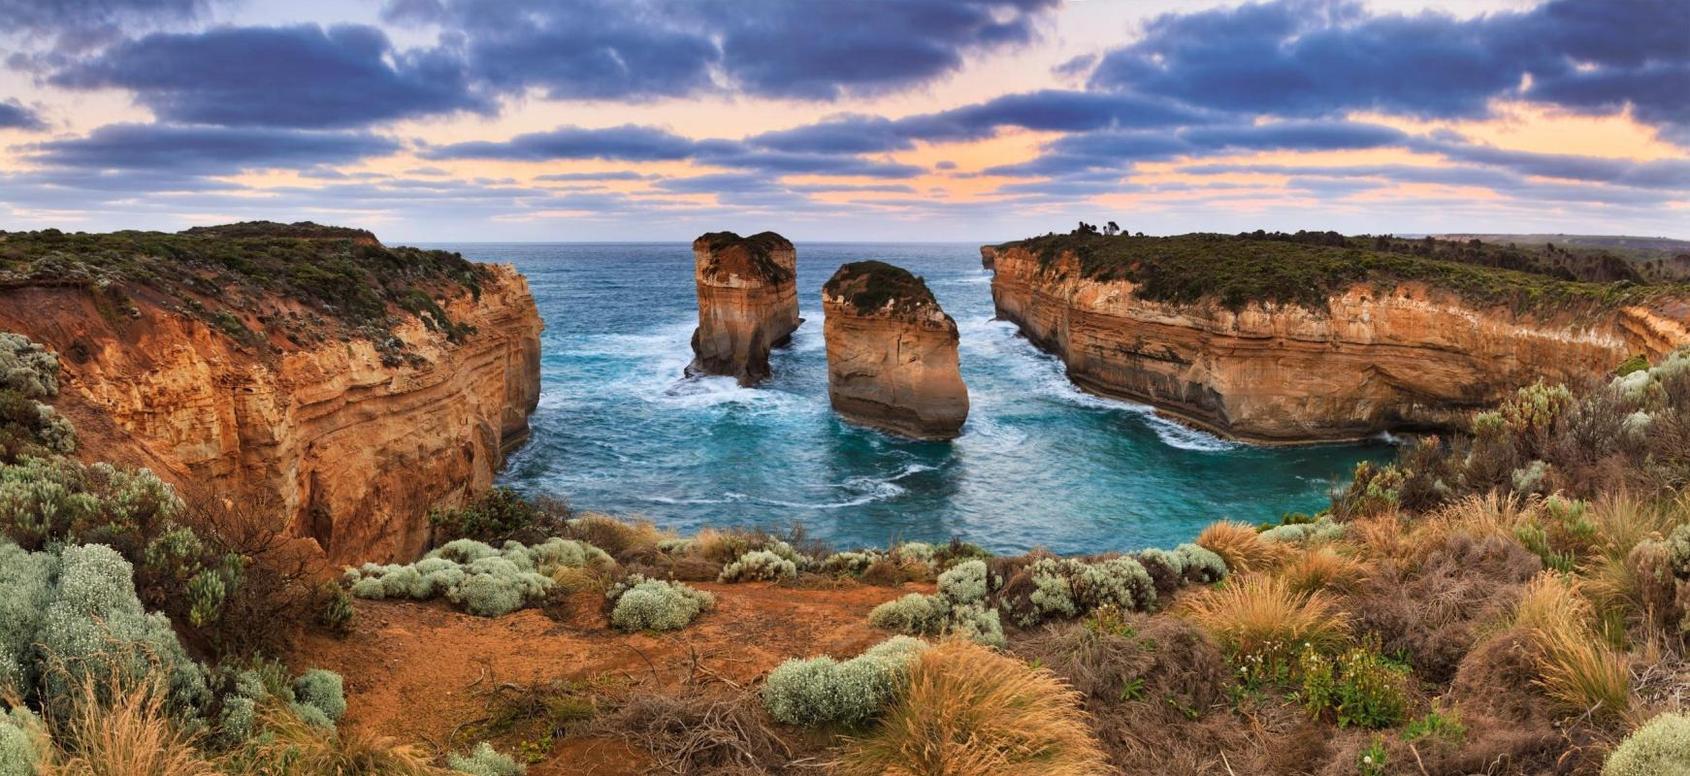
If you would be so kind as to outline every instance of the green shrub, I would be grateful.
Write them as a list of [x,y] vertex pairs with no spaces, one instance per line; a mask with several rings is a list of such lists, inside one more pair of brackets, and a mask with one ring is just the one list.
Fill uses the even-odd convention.
[[1690,715],[1679,713],[1665,713],[1655,717],[1634,731],[1618,745],[1608,757],[1602,769],[1602,776],[1651,776],[1690,773]]
[[311,669],[302,674],[294,681],[293,688],[296,700],[300,703],[316,708],[331,720],[338,722],[345,714],[347,706],[344,696],[344,685],[342,677],[336,673],[321,669]]
[[44,611],[34,642],[49,666],[42,674],[42,697],[51,705],[71,699],[73,689],[89,682],[107,693],[113,683],[136,683],[155,678],[164,683],[172,713],[183,718],[195,717],[209,696],[203,669],[187,656],[165,616],[144,611],[134,589],[131,565],[110,548],[100,545],[67,546],[60,555],[58,582]]
[[649,579],[639,575],[633,575],[614,586],[607,594],[607,599],[612,605],[611,621],[614,626],[625,631],[652,630],[656,631],[673,630],[685,627],[702,612],[715,607],[715,597],[710,593],[698,590],[679,582]]
[[514,538],[539,538],[557,535],[563,531],[572,515],[564,502],[548,499],[538,503],[525,498],[513,489],[501,486],[491,489],[468,504],[456,508],[431,510],[429,517],[433,542],[440,544],[464,538],[487,542],[501,541]]
[[587,543],[559,538],[554,538],[531,546],[508,540],[498,549],[477,540],[460,539],[447,543],[411,565],[371,564],[347,569],[344,578],[353,597],[372,599],[407,599],[424,600],[443,596],[474,614],[491,617],[506,614],[542,599],[555,585],[550,575],[563,568],[604,567],[615,564],[605,552]]
[[772,581],[791,579],[797,577],[797,568],[794,562],[769,550],[754,550],[744,554],[723,569],[719,576],[719,581],[724,582],[753,581],[753,580]]
[[930,564],[934,561],[936,550],[932,545],[924,542],[906,542],[896,547],[893,553],[898,559],[913,561]]
[[25,708],[15,708],[8,711],[0,711],[0,776],[36,776],[44,772],[52,753],[50,740],[40,719]]
[[496,751],[488,742],[481,742],[469,753],[464,755],[452,754],[447,757],[448,767],[455,771],[474,776],[519,776],[527,772],[526,766],[517,762],[511,757]]
[[823,559],[820,565],[822,570],[826,573],[856,576],[860,575],[876,562],[887,558],[884,553],[873,551],[846,551],[832,554]]
[[869,614],[869,623],[877,628],[910,635],[934,635],[942,630],[948,616],[949,606],[940,596],[911,593],[904,596],[878,605]]
[[36,680],[35,665],[31,656],[43,613],[53,593],[53,578],[57,575],[58,557],[50,553],[30,553],[0,538],[0,697],[9,689],[18,694],[33,686]]
[[939,575],[937,582],[939,594],[954,605],[980,603],[985,601],[989,592],[988,577],[988,570],[984,561],[976,559],[961,562]]
[[1122,556],[1091,562],[1070,558],[1040,558],[1026,569],[1031,586],[1024,605],[1009,602],[1017,624],[1025,628],[1054,617],[1072,618],[1102,606],[1112,606],[1125,611],[1150,611],[1157,602],[1156,584],[1144,566],[1134,558]]
[[43,401],[57,396],[59,364],[55,356],[36,343],[20,335],[0,331],[0,465],[28,456],[37,457],[71,453],[75,448],[75,433],[70,423]]
[[137,557],[148,540],[169,527],[184,508],[171,489],[148,470],[121,469],[102,462],[86,466],[65,458],[43,459],[30,458],[11,466],[0,466],[0,531],[25,549],[38,550],[49,544],[106,543],[123,551],[131,557]]
[[762,696],[765,707],[777,721],[794,725],[837,723],[856,726],[878,715],[906,680],[913,658],[928,646],[924,641],[905,636],[895,636],[846,661],[839,661],[827,656],[788,660],[772,671],[765,681]]
[[1211,584],[1225,579],[1228,572],[1224,559],[1219,555],[1208,549],[1193,543],[1183,543],[1176,548],[1175,553],[1181,561],[1187,582],[1198,584]]
[[1333,522],[1329,517],[1324,516],[1312,522],[1286,524],[1272,527],[1259,533],[1260,538],[1266,541],[1297,543],[1312,541],[1327,541],[1342,537],[1345,528],[1342,524]]
[[1335,714],[1339,727],[1385,728],[1401,722],[1409,703],[1406,688],[1408,673],[1407,667],[1385,660],[1374,646],[1362,646],[1349,649],[1334,657],[1327,657],[1312,647],[1305,647],[1299,656],[1298,669],[1302,679],[1301,700],[1312,715],[1321,716],[1329,712]]

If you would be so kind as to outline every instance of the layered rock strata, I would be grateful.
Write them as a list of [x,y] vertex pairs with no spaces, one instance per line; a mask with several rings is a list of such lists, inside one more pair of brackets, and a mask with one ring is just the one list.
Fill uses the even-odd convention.
[[1299,443],[1356,439],[1392,430],[1434,430],[1461,426],[1471,410],[1490,406],[1518,387],[1538,381],[1571,381],[1604,374],[1635,353],[1655,359],[1690,340],[1684,302],[1663,301],[1593,313],[1518,312],[1504,305],[1477,305],[1450,291],[1419,282],[1355,283],[1329,296],[1323,310],[1298,305],[1250,303],[1234,310],[1210,298],[1179,304],[1145,299],[1131,280],[1087,278],[1076,255],[1066,251],[1046,262],[1029,250],[1013,245],[997,247],[992,292],[998,317],[1016,323],[1031,342],[1063,359],[1073,382],[1093,393],[1151,404],[1170,416],[1226,436],[1262,443]]
[[830,400],[835,410],[847,420],[915,439],[946,440],[958,436],[966,419],[970,400],[959,370],[957,325],[947,316],[921,279],[902,269],[876,260],[843,265],[824,286],[822,294]]
[[770,377],[769,356],[771,349],[786,344],[800,323],[796,285],[796,252],[791,242],[770,231],[743,238],[729,231],[702,235],[693,242],[699,322],[691,340],[695,358],[686,370],[688,375],[721,375],[735,377],[741,385],[749,386]]
[[[464,325],[456,342],[417,316],[399,315],[390,336],[403,340],[410,356],[395,365],[376,342],[360,338],[290,346],[262,355],[174,305],[158,303],[138,288],[130,314],[114,315],[88,288],[48,284],[11,285],[0,290],[0,329],[24,333],[61,354],[63,388],[57,405],[77,426],[80,456],[150,468],[185,491],[279,508],[288,534],[315,540],[333,563],[410,559],[424,549],[429,537],[429,510],[458,503],[490,487],[506,453],[525,438],[538,397],[540,319],[524,278],[509,266],[487,267],[478,296],[461,289],[438,303],[447,316]],[[285,309],[291,300],[271,299]]]

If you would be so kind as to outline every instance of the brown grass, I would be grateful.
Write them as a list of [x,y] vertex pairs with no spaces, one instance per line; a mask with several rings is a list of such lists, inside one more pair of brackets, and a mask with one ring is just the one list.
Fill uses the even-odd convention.
[[570,522],[570,537],[584,541],[598,547],[619,561],[656,554],[658,542],[673,535],[658,528],[648,520],[626,521],[598,513],[590,513]]
[[215,776],[220,772],[197,751],[193,738],[176,727],[165,708],[166,693],[162,688],[149,686],[131,687],[116,693],[109,702],[102,699],[96,682],[85,682],[80,688],[67,716],[56,723],[64,743],[69,742],[73,751],[53,772],[53,776]]
[[1517,528],[1536,519],[1542,504],[1535,498],[1522,498],[1493,491],[1487,494],[1469,496],[1441,508],[1422,521],[1414,532],[1414,545],[1423,547],[1438,544],[1455,534],[1463,534],[1474,539],[1482,539],[1494,536],[1513,538]]
[[1304,550],[1292,556],[1278,571],[1278,575],[1293,592],[1310,593],[1326,590],[1338,592],[1352,592],[1358,588],[1366,574],[1366,569],[1359,561],[1341,554],[1329,545],[1316,548]]
[[1307,643],[1321,649],[1335,647],[1345,641],[1349,633],[1348,616],[1339,609],[1337,599],[1324,592],[1304,593],[1294,590],[1282,579],[1265,575],[1253,575],[1232,580],[1222,586],[1195,591],[1183,600],[1179,612],[1205,629],[1224,647],[1236,655],[1289,658]]
[[913,666],[908,686],[870,736],[852,742],[842,759],[840,773],[850,776],[1091,776],[1114,773],[1079,707],[1080,696],[1048,671],[1033,669],[1019,661],[971,643],[950,640],[924,652]]
[[230,754],[226,759],[224,772],[236,776],[446,776],[453,773],[430,765],[430,758],[411,746],[402,746],[387,738],[352,730],[333,731],[314,727],[283,709],[273,709],[262,717],[266,735],[257,736],[245,747]]
[[1567,710],[1611,717],[1625,714],[1630,709],[1630,672],[1627,658],[1604,642],[1594,628],[1594,613],[1589,601],[1582,597],[1577,579],[1545,572],[1527,584],[1515,609],[1512,625],[1529,632],[1539,651],[1537,684],[1552,698],[1561,703]]
[[1272,565],[1279,556],[1278,548],[1263,540],[1253,526],[1237,522],[1223,521],[1207,525],[1196,539],[1196,543],[1220,555],[1226,563],[1229,573],[1235,574],[1264,569]]

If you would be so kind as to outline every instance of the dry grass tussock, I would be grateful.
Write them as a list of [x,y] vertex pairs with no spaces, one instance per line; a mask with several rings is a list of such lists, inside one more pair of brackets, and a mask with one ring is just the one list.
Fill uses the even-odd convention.
[[1046,670],[1034,669],[1017,660],[971,643],[950,640],[924,652],[915,662],[907,687],[871,734],[852,742],[843,756],[839,772],[848,776],[1016,776],[1033,773],[1043,776],[1098,776],[1114,772],[1091,730],[1087,716],[1079,709],[1080,695]]
[[222,772],[234,776],[446,776],[453,773],[433,766],[429,757],[414,747],[399,745],[390,739],[356,731],[334,731],[312,726],[284,709],[273,709],[262,718],[266,734],[256,737],[244,747],[227,756]]
[[1275,545],[1263,540],[1253,526],[1239,522],[1221,521],[1206,526],[1196,540],[1197,544],[1221,556],[1226,563],[1229,573],[1236,574],[1270,568],[1280,557],[1280,551]]
[[1235,655],[1261,657],[1265,659],[1290,658],[1306,643],[1318,649],[1334,648],[1344,642],[1349,634],[1349,616],[1339,608],[1338,599],[1325,592],[1306,593],[1295,590],[1284,580],[1263,573],[1230,580],[1221,586],[1196,591],[1184,598],[1178,611],[1209,632],[1222,646]]
[[109,699],[100,682],[81,682],[66,715],[54,721],[57,735],[54,741],[61,753],[57,763],[51,763],[40,776],[217,776],[220,772],[196,749],[194,739],[177,728],[166,707],[167,693],[163,688],[145,684],[112,690]]
[[1588,600],[1580,594],[1578,579],[1545,572],[1526,585],[1516,606],[1511,625],[1528,633],[1538,649],[1538,676],[1536,682],[1546,694],[1572,712],[1611,718],[1625,715],[1631,709],[1631,675],[1629,658],[1606,643],[1595,629],[1594,612]]
[[1513,538],[1519,526],[1535,521],[1543,503],[1535,497],[1519,497],[1494,491],[1483,495],[1472,495],[1447,505],[1423,519],[1416,525],[1409,546],[1422,548],[1439,545],[1453,535],[1460,534],[1475,539],[1483,539],[1493,536]]
[[1279,570],[1277,574],[1291,590],[1301,593],[1310,593],[1326,590],[1343,593],[1354,592],[1366,578],[1366,567],[1360,562],[1339,552],[1331,546],[1321,546],[1294,553]]

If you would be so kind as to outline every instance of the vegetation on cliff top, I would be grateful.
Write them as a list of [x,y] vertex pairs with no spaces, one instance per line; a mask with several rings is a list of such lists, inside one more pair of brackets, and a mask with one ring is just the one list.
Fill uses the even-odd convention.
[[906,313],[937,305],[935,298],[922,278],[900,267],[876,259],[843,264],[823,286],[824,295],[842,298],[861,315],[883,310],[892,302],[892,313]]
[[468,327],[451,321],[437,300],[467,292],[478,296],[487,271],[456,253],[381,245],[368,231],[303,223],[289,225],[251,222],[193,229],[180,233],[125,231],[99,234],[62,232],[55,229],[0,234],[0,289],[34,286],[71,286],[89,289],[102,313],[115,320],[136,314],[135,297],[152,300],[199,319],[243,344],[267,349],[274,333],[299,346],[358,336],[377,342],[397,360],[404,347],[390,335],[399,313],[410,313],[454,340],[468,333]]
[[761,279],[771,283],[782,283],[793,279],[795,273],[774,259],[772,254],[778,250],[790,251],[794,249],[791,242],[775,232],[765,231],[745,238],[731,231],[706,233],[694,240],[695,249],[703,245],[712,253],[712,260],[705,270],[708,275],[719,271],[722,260],[732,252],[742,251],[752,268]]
[[1138,293],[1148,299],[1180,304],[1213,298],[1234,311],[1253,303],[1292,304],[1323,311],[1330,296],[1356,283],[1422,282],[1482,304],[1502,304],[1525,310],[1591,309],[1638,302],[1667,293],[1690,294],[1690,285],[1648,284],[1622,259],[1487,244],[1476,240],[1463,243],[1427,239],[1411,240],[1386,236],[1346,237],[1334,232],[1191,234],[1167,237],[1108,236],[1085,229],[1068,234],[1051,234],[1003,244],[1000,249],[1020,247],[1032,252],[1046,268],[1067,252],[1077,259],[1083,277],[1099,280],[1127,280],[1139,285]]

